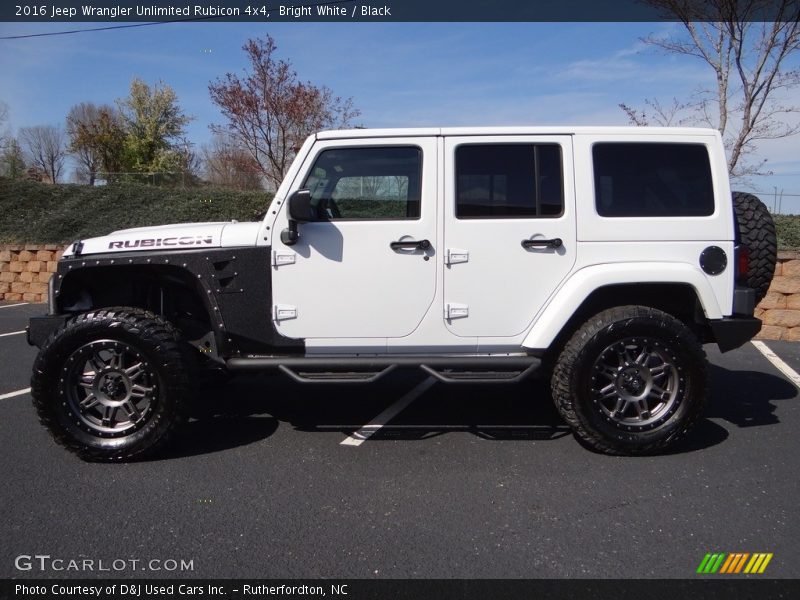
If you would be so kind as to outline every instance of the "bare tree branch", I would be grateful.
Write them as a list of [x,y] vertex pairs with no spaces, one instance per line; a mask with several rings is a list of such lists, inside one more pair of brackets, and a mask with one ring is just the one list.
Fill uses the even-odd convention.
[[[752,156],[758,141],[795,135],[800,129],[786,117],[800,113],[800,105],[782,103],[782,97],[800,85],[800,71],[787,68],[788,58],[800,49],[800,4],[795,0],[716,0],[705,2],[690,0],[644,0],[672,18],[677,18],[684,25],[684,36],[675,38],[646,37],[643,42],[669,53],[699,58],[714,71],[716,85],[714,89],[700,89],[696,95],[701,100],[680,103],[681,119],[674,114],[667,122],[704,123],[721,131],[728,155],[729,170],[734,177],[759,173],[764,165],[764,161],[747,164],[744,158]],[[631,123],[639,125],[649,122],[648,112],[620,103]],[[666,119],[656,108],[659,102],[651,98],[644,103],[653,113],[652,120],[660,123]],[[717,105],[716,118],[711,118],[713,104]],[[771,15],[775,20],[765,21],[762,15]]]
[[214,184],[241,190],[255,190],[262,189],[261,181],[262,177],[261,170],[248,151],[238,143],[233,136],[217,132],[209,144],[205,145],[201,150],[204,174],[206,180]]
[[666,106],[662,105],[658,99],[649,99],[645,100],[645,105],[648,109],[636,109],[623,103],[618,105],[627,115],[631,123],[638,126],[648,126],[655,125],[664,127],[685,125],[685,119],[679,116],[685,110],[691,106],[687,103],[682,103],[677,98],[673,98],[671,104]]
[[52,183],[58,183],[63,169],[67,153],[66,137],[63,129],[51,125],[46,126],[37,126],[22,128],[19,133],[23,143],[33,165],[40,169]]
[[243,47],[251,66],[241,78],[235,73],[229,73],[208,85],[211,98],[228,122],[224,125],[213,125],[212,132],[230,134],[240,147],[245,149],[263,174],[270,187],[278,188],[300,146],[308,135],[322,129],[348,126],[360,112],[353,107],[352,100],[337,97],[326,87],[300,81],[290,62],[275,58],[276,46],[273,38],[269,35],[264,39],[251,39]]

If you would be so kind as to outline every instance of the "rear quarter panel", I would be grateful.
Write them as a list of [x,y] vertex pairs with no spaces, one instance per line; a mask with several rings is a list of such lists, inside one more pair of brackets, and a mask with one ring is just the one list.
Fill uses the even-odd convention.
[[[594,264],[662,260],[670,262],[682,262],[699,271],[699,255],[706,247],[712,245],[721,246],[728,256],[728,267],[720,275],[710,276],[700,271],[710,284],[723,315],[731,315],[735,274],[733,249],[734,233],[734,219],[725,151],[719,133],[711,130],[698,130],[697,134],[667,133],[662,129],[656,134],[643,134],[640,129],[636,134],[586,135],[575,135],[574,148],[576,184],[578,257],[575,270]],[[591,149],[596,142],[620,142],[689,143],[703,145],[708,151],[715,202],[714,214],[704,217],[603,217],[598,214],[595,204],[594,175]]]

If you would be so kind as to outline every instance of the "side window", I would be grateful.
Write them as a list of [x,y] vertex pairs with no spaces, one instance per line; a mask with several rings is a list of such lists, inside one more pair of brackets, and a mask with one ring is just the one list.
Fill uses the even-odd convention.
[[709,157],[706,147],[700,144],[678,143],[598,143],[593,146],[594,177],[596,209],[599,215],[607,217],[665,217],[708,216],[714,213],[714,198]]
[[417,147],[356,147],[325,150],[321,152],[303,186],[311,191],[312,200],[321,212],[330,220],[371,220],[416,219],[420,217],[422,150]]
[[558,144],[471,144],[458,146],[455,153],[456,179],[456,217],[462,219],[556,217],[564,213],[563,182],[561,149]]

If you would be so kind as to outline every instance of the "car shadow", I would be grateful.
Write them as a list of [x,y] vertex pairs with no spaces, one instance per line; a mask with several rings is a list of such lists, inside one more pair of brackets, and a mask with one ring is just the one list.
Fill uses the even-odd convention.
[[747,427],[769,425],[779,423],[779,418],[775,413],[777,406],[773,401],[794,399],[798,394],[797,388],[783,377],[769,373],[757,371],[731,370],[711,364],[710,371],[711,396],[706,412],[707,418],[719,418],[739,427]]
[[218,415],[211,419],[191,419],[185,423],[171,444],[159,455],[158,459],[171,459],[215,453],[251,444],[269,438],[279,428],[279,421],[268,415],[248,414],[238,415]]
[[437,384],[430,397],[415,402],[379,430],[370,440],[423,440],[455,432],[466,432],[486,440],[505,441],[553,440],[571,435],[571,430],[561,419],[550,399],[548,382],[534,379],[515,384],[461,384],[451,385]]
[[709,370],[710,397],[704,416],[695,428],[684,438],[668,449],[664,454],[678,454],[700,450],[719,444],[726,440],[730,434],[727,429],[711,419],[718,419],[739,427],[764,426],[781,422],[775,412],[778,406],[772,401],[794,399],[797,395],[797,388],[782,377],[773,374],[757,371],[730,370],[711,363]]
[[[340,432],[346,436],[360,429],[424,379],[418,372],[401,370],[378,383],[370,385],[334,384],[300,385],[281,375],[264,374],[235,377],[223,387],[201,391],[191,409],[191,416],[184,430],[162,459],[218,452],[262,441],[273,435],[283,422],[302,432]],[[509,441],[554,440],[570,435],[570,429],[561,419],[551,402],[548,382],[537,378],[511,385],[436,385],[393,418],[370,438],[370,442],[385,440],[425,440],[455,432],[467,432],[486,440]],[[713,421],[719,419],[742,428],[779,423],[774,401],[794,398],[798,392],[794,386],[779,376],[756,371],[729,370],[712,364],[710,368],[711,397],[705,415],[691,433],[666,453],[675,454],[698,451],[721,443],[730,435],[726,428]]]

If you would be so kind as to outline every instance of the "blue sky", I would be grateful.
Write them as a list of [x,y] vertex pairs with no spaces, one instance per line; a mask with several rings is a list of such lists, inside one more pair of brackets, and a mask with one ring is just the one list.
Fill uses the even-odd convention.
[[[248,38],[270,33],[276,40],[279,56],[292,61],[301,78],[330,87],[338,95],[351,97],[362,112],[358,123],[370,127],[473,125],[624,124],[628,122],[617,103],[641,104],[646,97],[685,97],[700,86],[713,84],[710,73],[697,59],[664,55],[643,45],[638,39],[651,33],[666,34],[681,25],[666,23],[292,23],[229,23],[164,24],[148,27],[20,40],[0,40],[0,99],[9,105],[12,128],[38,124],[61,124],[70,107],[79,102],[111,103],[125,94],[134,75],[152,83],[160,79],[174,88],[184,109],[195,119],[188,129],[189,139],[198,146],[209,139],[209,124],[222,122],[208,95],[208,82],[230,71],[239,72],[247,65],[241,47]],[[759,154],[775,174],[751,180],[749,188],[771,192],[762,198],[771,205],[773,187],[798,197],[784,196],[783,211],[800,212],[799,136],[761,144]],[[0,36],[97,26],[72,23],[32,24],[0,23]]]

